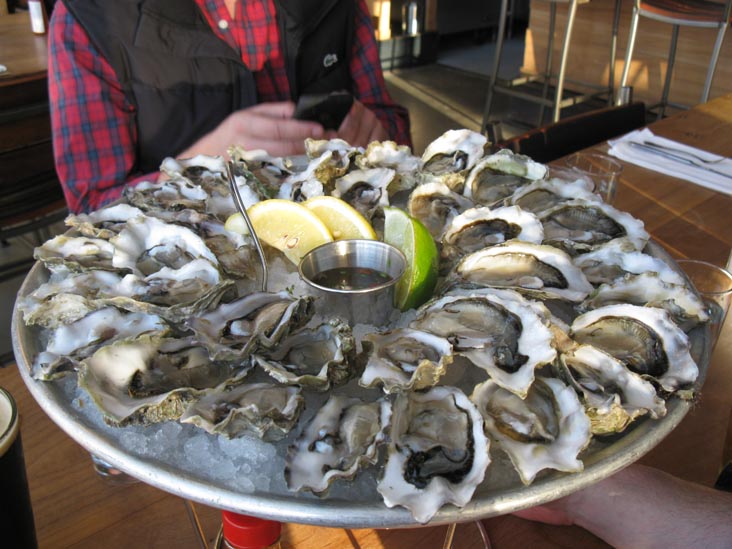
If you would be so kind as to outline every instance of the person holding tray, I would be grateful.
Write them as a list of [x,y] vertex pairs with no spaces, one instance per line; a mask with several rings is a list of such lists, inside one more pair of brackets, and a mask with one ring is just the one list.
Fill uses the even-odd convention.
[[[408,111],[392,101],[385,86],[371,19],[365,0],[249,0],[157,0],[106,2],[94,0],[65,0],[56,4],[49,30],[49,90],[55,162],[69,208],[71,212],[91,211],[119,197],[125,184],[153,177],[166,156],[225,155],[228,147],[235,144],[248,149],[265,149],[272,157],[304,153],[304,138],[341,138],[356,146],[366,146],[370,141],[391,139],[401,144],[410,144]],[[327,130],[320,123],[294,118],[296,99],[305,95],[347,90],[354,100],[338,130]]]
[[614,547],[639,548],[643,547],[682,548],[701,547],[711,549],[732,547],[732,493],[689,482],[648,466],[634,464],[604,480],[551,503],[516,512],[516,516],[553,525],[576,525],[584,528]]

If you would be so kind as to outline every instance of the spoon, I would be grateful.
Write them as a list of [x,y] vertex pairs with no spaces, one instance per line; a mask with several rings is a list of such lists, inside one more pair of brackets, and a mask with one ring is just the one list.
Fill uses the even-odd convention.
[[243,217],[248,228],[249,232],[253,239],[258,253],[263,272],[262,289],[263,293],[267,291],[268,277],[268,269],[266,260],[262,246],[249,217],[246,211],[246,208],[239,192],[234,173],[234,164],[231,160],[226,163],[230,190],[236,207]]

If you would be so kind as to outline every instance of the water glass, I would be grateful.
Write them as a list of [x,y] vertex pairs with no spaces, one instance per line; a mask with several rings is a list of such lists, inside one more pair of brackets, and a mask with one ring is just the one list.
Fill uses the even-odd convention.
[[681,259],[676,261],[699,293],[705,304],[710,315],[709,325],[711,330],[712,349],[715,345],[732,301],[732,274],[722,267],[701,260]]
[[622,171],[622,164],[609,156],[598,153],[578,152],[569,156],[566,161],[566,165],[580,177],[584,178],[592,182],[594,187],[594,192],[600,195],[606,203],[610,204],[614,201],[616,193],[617,182]]

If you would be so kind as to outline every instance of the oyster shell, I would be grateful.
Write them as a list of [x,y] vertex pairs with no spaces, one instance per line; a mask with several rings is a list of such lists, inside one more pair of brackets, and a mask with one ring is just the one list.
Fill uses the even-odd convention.
[[207,349],[187,339],[162,339],[150,336],[143,336],[135,340],[124,340],[103,347],[81,363],[78,376],[78,384],[87,391],[104,416],[105,421],[113,425],[148,424],[179,418],[189,403],[199,396],[201,390],[214,387],[228,380],[235,380],[246,375],[247,369],[227,363],[210,360]]
[[395,170],[397,176],[390,186],[390,193],[412,189],[418,182],[418,173],[422,165],[421,158],[413,155],[409,146],[399,145],[392,141],[373,141],[368,146],[363,154],[356,157],[355,162],[360,169],[381,168],[389,168]]
[[611,240],[624,237],[637,250],[642,250],[651,236],[645,230],[642,221],[603,202],[590,202],[582,200],[574,200],[560,204],[541,213],[540,218],[544,226],[545,243],[562,248],[574,255],[585,253]]
[[145,215],[142,210],[128,204],[121,203],[104,208],[85,214],[69,215],[65,220],[66,225],[77,230],[83,236],[108,240],[117,234],[125,226],[126,222],[133,218]]
[[389,186],[395,177],[395,171],[388,168],[374,168],[365,170],[354,170],[336,180],[333,195],[347,202],[368,219],[372,218],[377,208],[389,205]]
[[688,337],[673,321],[666,311],[658,308],[624,304],[601,307],[578,316],[571,325],[570,334],[577,342],[592,345],[601,349],[622,362],[632,371],[655,381],[666,391],[672,392],[690,385],[695,381],[698,375],[698,368],[690,353],[690,345]]
[[709,315],[704,303],[696,293],[685,285],[672,284],[664,282],[657,273],[648,272],[640,274],[628,274],[609,283],[600,285],[588,299],[583,302],[581,306],[583,310],[594,309],[609,305],[625,303],[637,305],[645,305],[665,309],[682,329],[687,332],[698,324],[709,321]]
[[256,383],[237,385],[231,388],[226,382],[221,386],[205,391],[203,395],[187,407],[179,419],[180,423],[191,423],[212,434],[222,434],[229,438],[236,438],[251,433],[266,441],[273,442],[281,439],[289,433],[296,423],[305,404],[299,388],[278,386],[266,383]]
[[574,265],[569,255],[555,247],[512,240],[502,244],[483,249],[463,257],[457,264],[448,277],[448,282],[454,282],[496,287],[511,288],[541,298],[554,298],[577,302],[583,301],[593,289],[580,269]]
[[76,237],[64,235],[59,235],[46,242],[34,250],[34,259],[42,261],[49,270],[54,271],[65,269],[76,272],[88,270],[116,270],[112,262],[115,251],[114,245],[107,240],[82,236]]
[[377,459],[377,449],[385,436],[384,431],[389,422],[391,407],[385,399],[374,402],[364,402],[357,398],[333,394],[312,419],[294,444],[289,448],[285,470],[285,476],[289,490],[308,490],[318,494],[324,493],[333,481],[339,478],[349,479],[354,477],[358,470],[367,463],[375,463]]
[[451,343],[445,339],[426,332],[404,328],[381,333],[372,333],[365,336],[362,341],[364,351],[369,357],[359,382],[360,385],[366,387],[382,386],[385,392],[389,393],[423,389],[436,385],[448,366],[453,360]]
[[253,362],[262,368],[271,376],[281,383],[289,384],[297,384],[313,390],[324,391],[334,386],[342,385],[354,376],[356,345],[349,325],[342,322],[337,318],[328,323],[324,323],[313,329],[304,329],[290,334],[281,339],[275,348],[255,350],[252,356]]
[[417,186],[411,193],[408,202],[408,210],[411,215],[421,221],[436,240],[440,239],[446,227],[455,216],[474,206],[472,201],[453,191],[444,183],[435,181]]
[[603,435],[621,432],[637,417],[648,414],[654,419],[662,417],[666,414],[665,401],[658,396],[655,387],[649,382],[626,368],[623,363],[601,350],[590,345],[578,345],[577,347],[560,355],[560,362],[563,367],[562,377],[579,392],[591,423],[592,434]]
[[465,129],[459,130],[449,130],[433,141],[426,147],[422,157],[422,170],[428,174],[440,177],[445,184],[456,192],[462,192],[464,181],[464,172],[471,169],[484,154],[484,148],[487,143],[487,138],[480,133]]
[[547,170],[545,166],[535,162],[526,156],[515,154],[507,149],[502,149],[496,153],[486,157],[476,164],[467,177],[463,192],[465,196],[477,204],[491,206],[511,195],[519,188],[545,176]]
[[509,206],[492,209],[485,207],[477,207],[466,210],[451,221],[444,232],[442,239],[442,246],[441,257],[443,261],[449,263],[462,256],[496,244],[500,244],[513,239],[541,244],[544,236],[542,224],[536,216],[515,206]]
[[411,392],[400,394],[394,400],[387,460],[377,488],[388,507],[405,506],[418,522],[425,523],[447,502],[462,507],[469,502],[476,488],[482,481],[490,461],[488,440],[483,432],[483,419],[475,406],[459,388],[439,386],[424,392]]
[[556,378],[537,377],[524,400],[490,380],[476,386],[471,398],[484,418],[486,429],[493,441],[507,453],[524,484],[531,484],[540,471],[549,468],[565,472],[580,472],[585,467],[578,456],[588,445],[591,439],[590,422],[574,390]]
[[601,197],[593,193],[593,186],[588,180],[580,179],[573,181],[567,181],[557,178],[537,180],[516,190],[506,201],[510,205],[516,205],[527,211],[537,214],[563,203],[576,199],[581,199],[589,201],[602,201]]
[[208,347],[213,359],[228,358],[233,359],[247,357],[251,351],[260,345],[269,348],[273,347],[287,334],[306,324],[313,315],[312,297],[293,298],[288,292],[271,293],[267,292],[256,292],[227,303],[221,303],[214,309],[188,319],[185,325],[194,332],[197,339]]

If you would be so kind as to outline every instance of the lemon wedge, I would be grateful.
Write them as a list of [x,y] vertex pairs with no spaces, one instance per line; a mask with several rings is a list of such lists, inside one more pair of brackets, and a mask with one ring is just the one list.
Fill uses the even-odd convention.
[[[331,232],[321,219],[300,203],[282,199],[270,199],[256,203],[246,210],[258,238],[269,245],[282,251],[291,262],[297,265],[303,256],[312,249],[333,240]],[[247,226],[241,214],[237,213],[229,217],[225,224],[225,229],[242,234],[248,234]]]
[[317,216],[327,226],[335,240],[354,239],[376,239],[377,235],[368,220],[359,212],[344,200],[331,196],[315,196],[301,203]]

